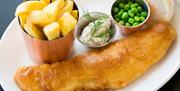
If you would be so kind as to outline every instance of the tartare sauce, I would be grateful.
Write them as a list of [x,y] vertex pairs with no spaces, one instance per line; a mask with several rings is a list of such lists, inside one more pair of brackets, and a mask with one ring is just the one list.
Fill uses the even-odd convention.
[[110,40],[113,36],[114,35],[114,31],[111,27],[111,20],[108,18],[101,18],[96,20],[92,22],[91,22],[84,28],[80,37],[80,41],[87,45],[92,46],[101,46],[110,41]]

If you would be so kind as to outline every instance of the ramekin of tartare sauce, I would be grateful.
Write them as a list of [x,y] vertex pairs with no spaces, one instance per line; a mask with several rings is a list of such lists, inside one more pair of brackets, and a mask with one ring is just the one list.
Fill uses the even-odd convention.
[[112,19],[107,15],[103,13],[95,12],[91,12],[93,13],[88,13],[84,15],[79,19],[76,30],[76,37],[79,41],[79,42],[88,47],[95,48],[103,47],[109,44],[113,41],[116,34],[117,28],[116,30],[116,26]]

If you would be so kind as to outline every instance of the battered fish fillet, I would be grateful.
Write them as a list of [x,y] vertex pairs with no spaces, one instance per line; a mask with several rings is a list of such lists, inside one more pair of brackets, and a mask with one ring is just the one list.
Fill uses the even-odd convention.
[[148,29],[143,31],[139,31],[132,35],[128,37],[121,40],[117,41],[110,45],[104,48],[100,49],[96,49],[81,55],[75,57],[69,60],[59,63],[49,64],[39,65],[41,66],[23,67],[18,69],[14,77],[14,79],[19,87],[24,91],[103,91],[113,89],[118,89],[123,87],[127,85],[141,75],[146,71],[154,64],[161,60],[165,55],[170,46],[175,39],[176,33],[172,27],[168,23],[160,22]]

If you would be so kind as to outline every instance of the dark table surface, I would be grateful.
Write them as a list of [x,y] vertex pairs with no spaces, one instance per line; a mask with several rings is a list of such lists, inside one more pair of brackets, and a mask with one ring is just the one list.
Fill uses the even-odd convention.
[[[0,0],[0,39],[2,35],[7,27],[14,17],[14,12],[15,10],[17,5],[22,1],[24,0]],[[180,70],[179,70],[174,77],[159,90],[160,91],[180,91]],[[0,86],[0,91],[4,91],[3,90]]]

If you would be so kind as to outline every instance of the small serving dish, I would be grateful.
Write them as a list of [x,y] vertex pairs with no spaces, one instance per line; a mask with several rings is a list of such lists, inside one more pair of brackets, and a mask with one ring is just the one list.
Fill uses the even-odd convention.
[[[30,35],[25,28],[23,28],[20,18],[19,16],[18,18],[19,26],[21,26],[21,30],[20,31],[22,32],[25,42],[28,52],[33,61],[34,61],[39,64],[48,63],[52,63],[61,61],[65,59],[71,54],[73,50],[74,40],[75,40],[74,36],[75,28],[70,31],[66,36],[64,36],[61,34],[59,34],[61,37],[51,40],[48,40],[47,35],[45,39],[42,39],[36,38]],[[73,10],[77,10],[79,13],[79,10],[75,2],[74,1]],[[79,16],[79,14],[77,17],[78,20]]]
[[121,31],[124,35],[128,35],[133,33],[137,31],[138,30],[140,30],[143,26],[144,28],[150,16],[150,8],[147,2],[145,1],[147,0],[127,0],[129,1],[125,0],[116,0],[113,4],[111,8],[111,15],[113,19],[119,27],[121,30]]
[[[103,47],[109,44],[113,41],[116,34],[117,29],[116,28],[115,24],[111,18],[107,15],[103,13],[97,12],[91,12],[93,13],[88,13],[81,17],[79,19],[76,30],[76,37],[79,41],[79,42],[88,47],[93,48],[98,48]],[[96,23],[99,19],[103,18],[109,19],[110,29],[112,29],[113,32],[112,35],[108,41],[102,44],[96,44],[94,41],[92,44],[83,42],[81,38],[82,35],[83,37],[83,33],[87,27],[88,26],[95,24],[96,24]],[[97,28],[96,33],[99,31],[100,31],[102,30],[98,29]],[[88,31],[92,31],[94,30],[90,30]]]

